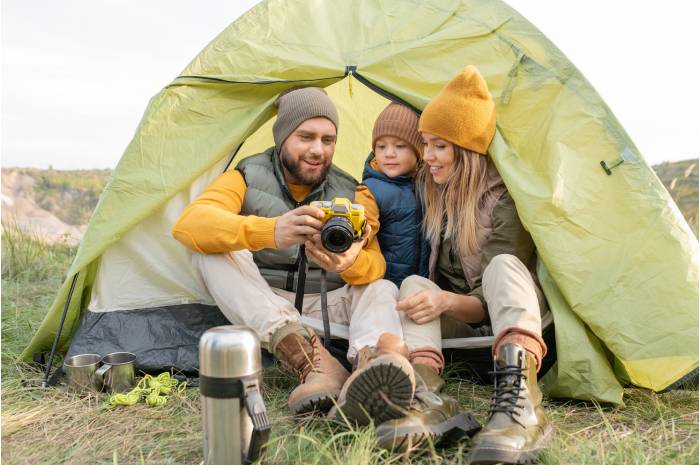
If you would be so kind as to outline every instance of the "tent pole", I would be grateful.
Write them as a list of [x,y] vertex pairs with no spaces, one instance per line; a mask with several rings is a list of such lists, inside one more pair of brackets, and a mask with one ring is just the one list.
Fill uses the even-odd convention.
[[240,150],[245,141],[244,139],[243,143],[242,141],[235,150],[230,156],[230,158],[223,171],[224,172],[226,172]]
[[41,387],[43,388],[47,387],[50,373],[55,354],[60,338],[71,300],[77,281],[79,275],[78,271],[74,276],[64,307],[57,332],[56,333],[47,365],[44,381],[42,383]]

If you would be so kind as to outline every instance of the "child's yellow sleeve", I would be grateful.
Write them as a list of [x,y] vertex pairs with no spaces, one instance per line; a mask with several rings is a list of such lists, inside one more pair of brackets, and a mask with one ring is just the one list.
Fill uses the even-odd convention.
[[383,278],[386,268],[386,263],[380,249],[376,234],[380,227],[378,206],[368,187],[363,185],[358,185],[356,191],[355,198],[355,202],[364,206],[367,221],[371,228],[371,232],[367,243],[358,256],[354,264],[341,274],[342,279],[349,285],[361,285],[368,284],[378,279]]

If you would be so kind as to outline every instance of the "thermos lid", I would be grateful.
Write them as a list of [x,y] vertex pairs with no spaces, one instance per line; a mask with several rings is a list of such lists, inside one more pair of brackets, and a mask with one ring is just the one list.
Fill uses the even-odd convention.
[[235,325],[229,325],[215,327],[208,330],[201,336],[199,346],[200,374],[205,376],[223,378],[229,378],[247,376],[258,373],[261,369],[261,357],[260,342],[256,333],[247,326]]

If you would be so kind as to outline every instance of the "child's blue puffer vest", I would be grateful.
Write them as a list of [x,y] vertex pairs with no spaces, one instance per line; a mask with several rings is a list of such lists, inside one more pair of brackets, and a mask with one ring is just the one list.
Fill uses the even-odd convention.
[[429,244],[422,234],[421,226],[423,215],[423,206],[419,195],[416,191],[414,177],[405,176],[389,177],[371,167],[370,162],[375,158],[372,152],[366,161],[363,176],[363,182],[370,190],[375,199],[379,209],[380,228],[377,237],[387,265],[384,278],[389,280],[399,286],[405,277],[415,274],[428,277]]

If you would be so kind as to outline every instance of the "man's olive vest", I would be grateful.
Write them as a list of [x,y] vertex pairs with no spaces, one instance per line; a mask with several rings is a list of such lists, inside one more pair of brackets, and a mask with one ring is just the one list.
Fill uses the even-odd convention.
[[[357,182],[349,175],[333,165],[328,171],[325,180],[303,200],[298,203],[292,196],[284,179],[280,158],[273,146],[263,153],[246,158],[239,163],[237,168],[242,174],[247,186],[241,214],[265,217],[276,217],[305,204],[318,200],[330,200],[336,197],[343,197],[354,201]],[[254,260],[270,287],[296,292],[296,287],[300,245],[279,249],[264,249],[252,252]],[[319,293],[321,269],[314,263],[310,261],[305,283],[305,293]],[[327,273],[327,290],[334,290],[346,284],[337,273]]]

